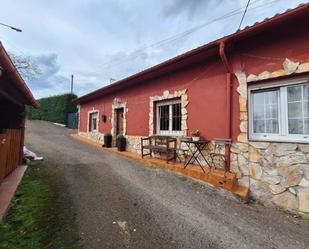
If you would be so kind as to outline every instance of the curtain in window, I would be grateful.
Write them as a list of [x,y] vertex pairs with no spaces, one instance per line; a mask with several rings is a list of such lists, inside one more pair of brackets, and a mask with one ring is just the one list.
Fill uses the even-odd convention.
[[289,134],[309,134],[309,85],[299,85],[297,86],[292,86],[287,88],[287,93],[288,113],[288,128]]
[[273,91],[261,92],[257,92],[253,93],[253,133],[260,133],[279,134],[278,107],[279,90],[271,90]]

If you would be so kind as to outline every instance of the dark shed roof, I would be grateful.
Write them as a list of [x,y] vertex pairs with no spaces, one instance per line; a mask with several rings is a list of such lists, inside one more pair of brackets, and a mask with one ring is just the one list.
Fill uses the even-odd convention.
[[6,90],[1,89],[1,84],[0,86],[0,93],[2,93],[7,98],[22,105],[30,105],[36,108],[39,106],[26,84],[17,70],[1,42],[0,43],[0,68],[2,76],[3,77],[4,76],[9,79],[9,85],[13,84],[10,89],[14,88],[15,90],[13,95],[12,93],[14,92],[6,92]]

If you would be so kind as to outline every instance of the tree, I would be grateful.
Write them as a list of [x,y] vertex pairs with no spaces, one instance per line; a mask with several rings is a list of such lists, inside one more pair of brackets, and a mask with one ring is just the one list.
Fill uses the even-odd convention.
[[18,55],[12,52],[9,52],[9,55],[14,64],[18,71],[25,80],[29,80],[29,81],[37,79],[38,77],[41,73],[39,68],[37,64],[34,62],[30,56]]

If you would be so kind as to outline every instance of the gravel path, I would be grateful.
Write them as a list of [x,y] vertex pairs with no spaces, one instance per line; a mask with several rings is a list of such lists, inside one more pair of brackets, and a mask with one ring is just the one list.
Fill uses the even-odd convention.
[[61,170],[66,183],[68,191],[74,202],[77,212],[77,220],[83,248],[214,248],[294,248],[309,249],[309,222],[297,219],[287,214],[257,205],[246,205],[233,198],[225,196],[219,191],[180,176],[172,172],[143,166],[142,164],[109,154],[87,145],[79,143],[70,137],[71,131],[48,122],[38,121],[27,122],[26,144],[41,155],[51,164]]

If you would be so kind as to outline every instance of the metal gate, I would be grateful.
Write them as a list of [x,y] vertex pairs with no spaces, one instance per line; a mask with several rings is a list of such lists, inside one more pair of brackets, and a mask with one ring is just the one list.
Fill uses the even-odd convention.
[[67,113],[67,122],[66,126],[71,129],[77,129],[78,127],[78,112],[73,112],[75,113]]

